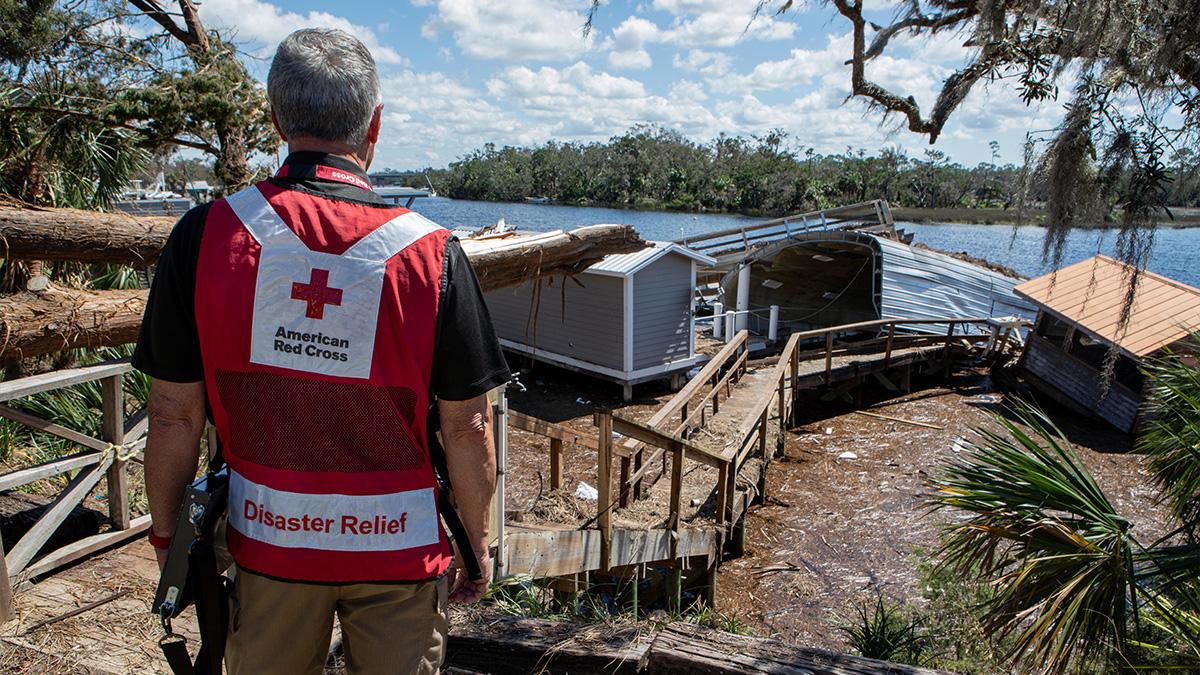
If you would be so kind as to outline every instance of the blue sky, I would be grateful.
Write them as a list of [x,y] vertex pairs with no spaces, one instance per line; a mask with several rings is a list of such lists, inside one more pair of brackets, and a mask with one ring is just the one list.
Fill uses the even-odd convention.
[[[778,17],[770,13],[750,22],[755,0],[610,0],[602,8],[590,37],[582,37],[587,0],[442,0],[329,2],[248,0],[205,0],[200,11],[207,24],[235,37],[255,75],[264,80],[272,49],[288,32],[308,25],[347,28],[370,46],[380,69],[386,119],[375,167],[409,168],[441,166],[484,144],[527,145],[553,140],[602,141],[638,123],[657,123],[704,142],[721,133],[750,136],[781,127],[795,143],[827,154],[858,146],[872,152],[894,145],[917,157],[929,147],[926,138],[901,129],[898,117],[884,121],[858,100],[844,101],[849,91],[850,24],[822,3],[809,3]],[[1061,114],[1061,100],[1027,108],[1009,84],[1000,82],[976,88],[950,121],[935,147],[967,166],[990,160],[989,140],[999,141],[1001,162],[1019,162],[1025,131],[1051,129]],[[943,33],[930,40],[895,38],[886,55],[868,63],[867,76],[905,95],[913,95],[926,112],[934,102],[942,80],[968,57],[963,35]],[[886,25],[896,3],[867,0],[869,18]]]

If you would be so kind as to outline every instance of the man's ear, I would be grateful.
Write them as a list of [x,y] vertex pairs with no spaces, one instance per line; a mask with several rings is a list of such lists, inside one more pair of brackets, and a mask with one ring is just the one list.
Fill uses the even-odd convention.
[[271,119],[274,127],[276,131],[283,141],[286,143],[288,139],[281,127],[273,110],[271,112]]
[[374,144],[378,142],[381,126],[383,105],[381,102],[375,109],[368,129],[367,140],[369,143]]

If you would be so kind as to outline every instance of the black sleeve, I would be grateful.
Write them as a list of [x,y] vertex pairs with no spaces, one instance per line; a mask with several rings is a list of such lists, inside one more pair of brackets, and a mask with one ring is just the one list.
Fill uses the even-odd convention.
[[437,318],[437,339],[435,347],[433,393],[438,398],[446,400],[466,400],[480,395],[507,382],[511,376],[493,327],[479,284],[470,263],[457,240],[452,238],[446,245],[443,267],[443,283]]
[[210,204],[203,204],[188,211],[175,226],[166,243],[158,262],[132,362],[136,369],[156,379],[174,382],[196,382],[204,379],[194,303],[197,265],[204,223]]

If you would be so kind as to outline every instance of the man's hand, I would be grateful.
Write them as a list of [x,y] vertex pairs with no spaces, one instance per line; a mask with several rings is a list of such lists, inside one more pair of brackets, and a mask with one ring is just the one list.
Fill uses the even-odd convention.
[[489,550],[485,542],[482,546],[474,546],[475,554],[480,565],[482,573],[482,578],[475,581],[469,579],[466,566],[462,561],[461,551],[458,552],[458,560],[449,598],[450,602],[456,604],[470,604],[479,601],[486,593],[490,585],[492,573],[492,562],[489,554]]

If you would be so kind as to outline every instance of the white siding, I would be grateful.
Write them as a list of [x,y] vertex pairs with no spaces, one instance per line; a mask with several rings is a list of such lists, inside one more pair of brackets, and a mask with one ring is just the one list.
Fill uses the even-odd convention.
[[690,340],[692,285],[691,260],[681,255],[666,255],[634,275],[633,324],[634,328],[633,347],[633,366],[635,370],[685,359],[690,356]]

